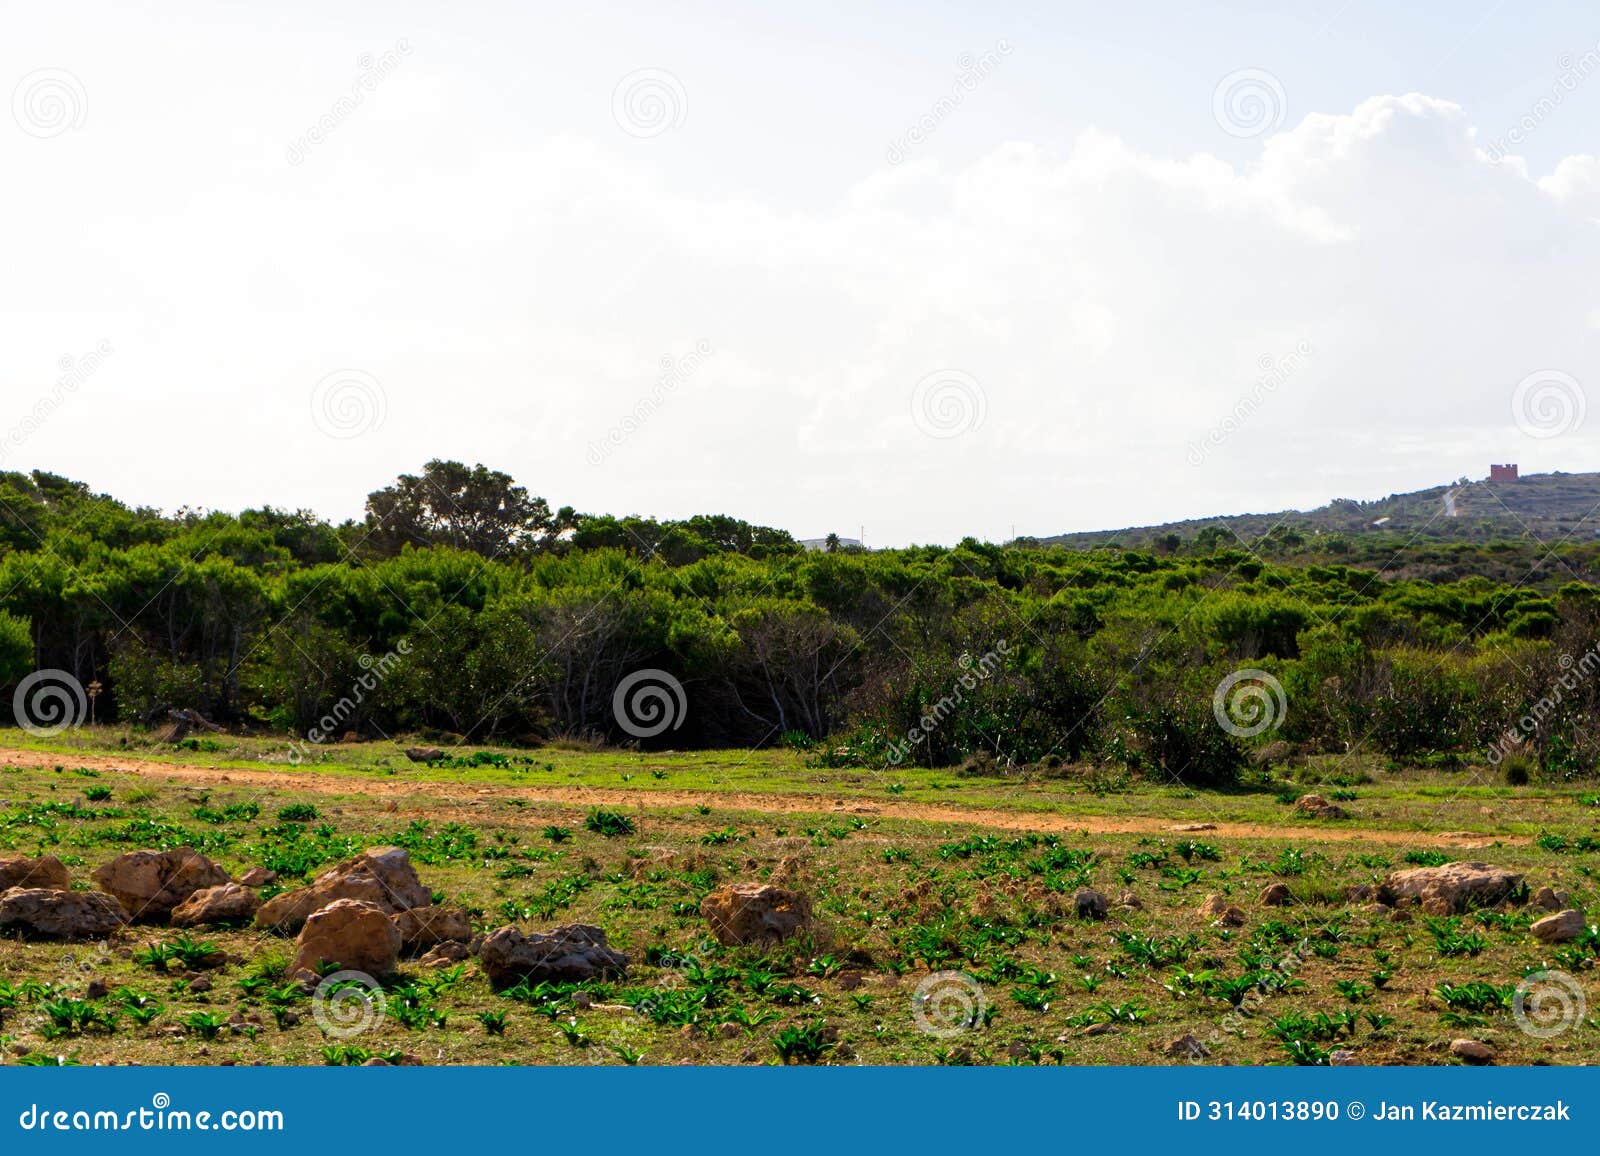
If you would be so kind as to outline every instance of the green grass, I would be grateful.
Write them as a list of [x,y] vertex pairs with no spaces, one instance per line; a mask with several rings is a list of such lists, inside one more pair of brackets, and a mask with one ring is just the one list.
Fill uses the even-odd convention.
[[[1352,1048],[1363,1063],[1448,1063],[1448,1040],[1465,1032],[1492,1043],[1504,1063],[1600,1061],[1600,1028],[1587,1021],[1550,1040],[1517,1030],[1511,998],[1527,973],[1559,967],[1594,989],[1600,946],[1592,937],[1557,949],[1535,941],[1522,908],[1432,918],[1345,901],[1345,892],[1409,864],[1409,845],[1340,839],[1338,828],[1291,840],[1266,829],[1257,835],[1017,830],[1029,809],[1077,818],[1119,814],[1236,824],[1263,810],[1281,828],[1288,812],[1265,792],[1201,793],[1181,801],[1147,786],[1110,796],[1073,791],[1067,780],[1006,786],[1049,793],[998,815],[1014,826],[892,815],[859,803],[915,801],[870,781],[843,790],[841,772],[810,772],[787,751],[759,755],[774,776],[799,788],[804,774],[830,775],[795,812],[769,813],[719,787],[728,756],[539,751],[530,770],[491,762],[451,769],[334,762],[316,769],[336,791],[139,777],[99,763],[96,777],[75,775],[70,755],[34,768],[0,765],[0,853],[59,855],[82,887],[94,867],[134,847],[196,845],[233,873],[276,864],[290,887],[357,847],[400,842],[443,903],[468,909],[475,930],[576,921],[598,925],[632,961],[627,978],[585,985],[524,985],[496,994],[473,966],[430,971],[408,960],[383,992],[383,1015],[356,1039],[324,1037],[305,988],[286,975],[293,942],[255,929],[131,928],[101,950],[0,937],[0,1033],[13,1063],[66,1053],[83,1062],[357,1064],[373,1057],[452,1063],[756,1064],[1173,1063],[1164,1046],[1185,1033],[1206,1042],[1213,1063],[1324,1063],[1334,1048]],[[1574,905],[1595,910],[1600,856],[1577,843],[1596,815],[1579,794],[1534,787],[1509,793],[1516,806],[1485,817],[1475,795],[1433,825],[1490,831],[1489,846],[1463,854],[1527,872],[1529,885],[1567,889]],[[818,917],[807,935],[766,949],[722,947],[710,939],[698,905],[715,885],[748,879],[802,887]],[[1448,774],[1373,770],[1358,804],[1375,830]],[[575,780],[618,789],[617,767],[637,766],[629,803],[537,799],[547,761]],[[924,982],[968,999],[954,1037],[920,1031],[915,1012]],[[1077,918],[1072,892],[1083,886],[1139,899],[1101,923]],[[996,786],[940,771],[939,805],[972,807]],[[1244,926],[1218,929],[1196,911],[1209,893],[1245,910]],[[1534,841],[1492,844],[1518,822],[1570,836],[1558,851]],[[1519,817],[1528,800],[1569,808],[1565,824]],[[1282,880],[1296,896],[1290,907],[1259,908],[1257,893]],[[418,788],[392,795],[362,788],[390,771]],[[694,802],[655,794],[687,782],[712,783]],[[665,789],[646,769],[663,759],[671,769]],[[899,769],[894,782],[934,781]],[[284,767],[236,760],[227,769]],[[111,994],[91,999],[91,979]]]

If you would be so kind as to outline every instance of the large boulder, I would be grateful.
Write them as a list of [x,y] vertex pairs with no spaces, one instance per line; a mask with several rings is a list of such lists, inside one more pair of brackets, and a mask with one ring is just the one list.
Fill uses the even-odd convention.
[[465,910],[426,906],[403,910],[392,914],[390,918],[401,936],[403,948],[408,950],[429,948],[446,941],[467,942],[472,936],[470,917]]
[[560,925],[547,933],[526,935],[514,926],[502,927],[486,935],[477,948],[480,964],[496,990],[512,986],[520,982],[579,982],[625,974],[627,963],[626,955],[610,948],[603,930],[587,924]]
[[134,922],[165,923],[174,908],[199,890],[229,883],[229,874],[206,856],[191,848],[181,847],[165,851],[141,850],[125,853],[94,870],[91,876],[99,888],[117,899]]
[[343,898],[335,900],[310,915],[304,923],[296,942],[297,952],[290,971],[315,971],[320,965],[337,964],[341,970],[359,971],[375,977],[387,976],[395,971],[401,944],[400,936],[385,910],[375,904],[355,899]]
[[13,929],[39,937],[65,939],[98,939],[110,935],[129,922],[128,915],[116,898],[101,892],[78,892],[53,888],[13,888],[0,895],[0,929]]
[[422,884],[405,851],[394,847],[377,847],[369,849],[319,874],[309,886],[282,893],[263,904],[256,916],[256,926],[289,931],[297,929],[313,914],[338,899],[354,899],[373,904],[388,914],[432,904],[431,893]]
[[737,883],[718,888],[706,896],[699,908],[715,937],[725,946],[761,944],[784,940],[800,931],[811,919],[810,902],[804,893],[767,884]]
[[250,922],[262,903],[255,892],[239,884],[230,882],[225,884],[197,891],[172,910],[170,921],[173,926],[183,927],[214,924],[240,924]]
[[1453,862],[1434,867],[1423,867],[1391,872],[1379,887],[1378,897],[1383,903],[1393,904],[1402,899],[1413,899],[1426,911],[1459,912],[1474,906],[1491,906],[1522,894],[1524,876],[1481,862]]
[[0,894],[14,887],[66,890],[70,888],[70,879],[68,871],[64,864],[54,856],[47,855],[37,858],[0,859]]

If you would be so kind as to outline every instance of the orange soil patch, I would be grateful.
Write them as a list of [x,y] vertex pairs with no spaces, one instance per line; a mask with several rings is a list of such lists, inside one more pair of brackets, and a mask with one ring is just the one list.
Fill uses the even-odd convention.
[[[1531,842],[1528,837],[1487,833],[1379,830],[1343,823],[1315,827],[1252,823],[1179,821],[1151,816],[1077,816],[931,804],[909,801],[855,801],[820,795],[634,788],[471,786],[413,779],[386,780],[329,773],[227,769],[125,757],[73,754],[75,766],[205,786],[232,786],[286,792],[357,796],[438,805],[427,809],[441,813],[479,801],[509,799],[583,806],[595,805],[668,808],[702,806],[776,814],[848,814],[1039,833],[1158,834],[1193,831],[1214,837],[1383,844],[1474,849],[1496,844],[1521,845]],[[0,760],[9,765],[38,768],[62,765],[63,757],[54,753],[0,748]]]

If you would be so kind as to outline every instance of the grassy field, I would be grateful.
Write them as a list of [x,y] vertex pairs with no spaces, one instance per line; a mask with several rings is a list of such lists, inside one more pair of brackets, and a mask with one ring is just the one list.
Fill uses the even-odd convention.
[[[1223,794],[1152,785],[1099,767],[999,772],[816,770],[792,752],[661,754],[573,749],[453,751],[461,766],[420,766],[390,743],[327,747],[315,763],[291,763],[286,742],[217,736],[178,750],[135,732],[101,728],[41,741],[0,733],[0,857],[47,852],[63,858],[81,888],[95,866],[133,848],[196,846],[235,874],[265,864],[288,886],[366,845],[402,845],[439,902],[471,910],[476,930],[591,922],[631,959],[627,979],[586,988],[494,993],[473,964],[437,971],[406,962],[369,1028],[348,1038],[323,1033],[309,997],[285,979],[293,940],[253,929],[191,933],[140,925],[101,945],[0,940],[0,1040],[8,1062],[313,1064],[360,1062],[371,1056],[451,1064],[647,1063],[1313,1063],[1346,1049],[1361,1063],[1452,1064],[1452,1039],[1484,1040],[1500,1063],[1576,1063],[1600,1060],[1595,934],[1561,947],[1538,943],[1527,928],[1543,912],[1516,905],[1440,919],[1351,896],[1398,867],[1479,858],[1570,893],[1572,905],[1595,910],[1600,800],[1596,787],[1503,786],[1487,768],[1419,771],[1329,759],[1260,768],[1253,789]],[[765,954],[715,945],[697,908],[717,883],[771,880],[807,891],[819,916],[810,934]],[[1520,983],[1550,1015],[1558,981],[1585,990],[1590,1009],[1545,1038],[1521,1029],[1512,1007]],[[1308,789],[1338,801],[1348,819],[1297,819],[1290,804]],[[1106,921],[1079,920],[1071,900],[1081,886],[1101,890],[1112,904]],[[193,972],[161,946],[204,957],[194,939],[221,949],[224,966]],[[1237,927],[1198,911],[1209,895],[1241,909]],[[1257,895],[1271,883],[1287,884],[1296,902],[1264,908]],[[1207,1055],[1168,1054],[1184,1035],[1203,1043]],[[1523,978],[1544,968],[1570,980]]]

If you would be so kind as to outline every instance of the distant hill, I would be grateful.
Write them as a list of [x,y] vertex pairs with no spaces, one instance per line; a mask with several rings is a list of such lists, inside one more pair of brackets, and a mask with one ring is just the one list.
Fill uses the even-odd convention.
[[1547,590],[1572,581],[1600,583],[1600,473],[1528,475],[1514,481],[1465,481],[1369,501],[1339,499],[1314,510],[1209,517],[1126,529],[1066,534],[1016,543],[1084,549],[1109,547],[1165,553],[1205,553],[1221,548],[1244,546],[1256,553],[1288,561],[1342,563],[1380,571],[1385,577],[1452,581],[1475,576]]
[[1530,537],[1546,542],[1592,540],[1600,533],[1600,473],[1527,475],[1515,481],[1463,481],[1369,501],[1338,499],[1314,510],[1209,517],[1126,529],[1064,534],[1036,540],[1042,545],[1062,545],[1077,548],[1117,545],[1132,548],[1151,548],[1173,535],[1189,541],[1217,526],[1229,540],[1236,536],[1250,542],[1272,532],[1293,531],[1306,538],[1323,535],[1412,539],[1418,537],[1457,542],[1498,542]]

